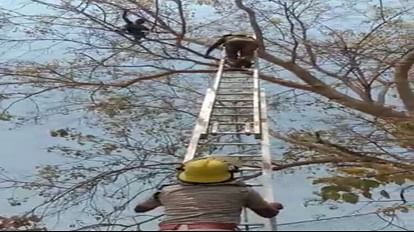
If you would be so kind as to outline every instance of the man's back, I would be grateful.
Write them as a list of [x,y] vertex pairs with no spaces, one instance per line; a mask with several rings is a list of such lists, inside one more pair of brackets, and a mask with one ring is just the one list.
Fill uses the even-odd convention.
[[211,46],[208,49],[205,54],[207,57],[210,53],[212,51],[216,48],[223,44],[228,47],[230,43],[232,44],[241,42],[241,45],[246,46],[250,46],[254,47],[253,51],[257,47],[257,43],[255,39],[251,36],[247,34],[241,33],[231,33],[233,34],[228,34],[224,35]]
[[226,40],[226,42],[233,40],[256,40],[251,35],[242,33],[230,33],[232,34],[223,35],[222,38]]
[[165,213],[166,217],[162,223],[186,223],[205,222],[230,223],[239,224],[241,211],[244,206],[250,207],[255,204],[258,207],[267,207],[266,203],[262,200],[258,194],[248,187],[238,183],[229,184],[205,185],[192,185],[180,184],[164,187],[159,195],[159,201],[165,208]]

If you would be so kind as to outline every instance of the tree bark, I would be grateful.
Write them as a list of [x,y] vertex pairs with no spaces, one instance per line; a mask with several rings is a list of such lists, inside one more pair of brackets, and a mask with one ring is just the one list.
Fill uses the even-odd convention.
[[411,67],[413,66],[414,62],[414,50],[413,50],[407,54],[396,64],[394,78],[399,96],[403,103],[405,107],[409,112],[410,114],[414,116],[414,93],[410,85],[410,83],[408,79],[408,74]]
[[263,52],[258,55],[263,59],[280,66],[291,72],[310,86],[313,87],[311,91],[321,95],[333,101],[345,106],[371,115],[376,117],[385,118],[383,119],[392,118],[411,118],[405,112],[401,112],[393,110],[392,108],[383,106],[372,102],[368,102],[357,99],[351,97],[341,93],[328,85],[314,76],[307,70],[298,65],[291,62],[286,62],[282,61],[278,58],[266,52]]

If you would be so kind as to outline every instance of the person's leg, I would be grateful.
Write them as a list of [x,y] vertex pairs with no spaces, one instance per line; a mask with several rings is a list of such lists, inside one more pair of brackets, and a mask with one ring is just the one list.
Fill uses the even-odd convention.
[[240,58],[242,59],[239,59],[239,66],[242,67],[247,68],[251,68],[251,67],[253,64],[254,63],[250,60],[244,58]]
[[238,47],[234,45],[236,44],[232,44],[230,43],[225,45],[226,58],[230,66],[234,67],[235,66],[236,66],[238,54],[239,49],[238,48]]
[[252,66],[251,65],[253,62],[254,58],[254,54],[257,48],[257,44],[253,41],[245,41],[244,45],[241,49],[241,54],[240,59],[244,60],[243,63],[248,66]]

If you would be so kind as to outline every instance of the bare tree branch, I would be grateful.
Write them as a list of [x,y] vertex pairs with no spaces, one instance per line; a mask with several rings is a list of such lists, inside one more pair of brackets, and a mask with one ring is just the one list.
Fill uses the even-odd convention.
[[258,42],[258,52],[261,53],[261,52],[265,51],[264,40],[263,33],[257,21],[255,12],[254,11],[254,10],[248,7],[243,4],[242,0],[235,0],[236,6],[243,10],[247,13],[249,17],[250,23],[255,33],[257,42]]
[[184,37],[185,37],[187,25],[186,27],[186,20],[184,15],[184,11],[183,7],[182,2],[181,0],[174,0],[174,1],[177,5],[178,6],[179,14],[181,22],[181,31],[179,35],[177,37],[177,45],[181,45],[181,42]]
[[394,78],[399,95],[405,107],[410,113],[414,115],[414,93],[412,89],[411,85],[408,79],[408,74],[411,67],[413,66],[414,62],[414,50],[413,50],[407,54],[396,64],[395,69],[395,73]]

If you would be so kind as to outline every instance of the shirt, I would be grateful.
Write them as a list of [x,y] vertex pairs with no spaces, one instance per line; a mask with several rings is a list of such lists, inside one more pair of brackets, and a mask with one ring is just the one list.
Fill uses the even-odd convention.
[[228,34],[223,36],[218,40],[210,47],[207,50],[205,55],[208,56],[211,52],[213,50],[222,44],[225,44],[231,41],[233,42],[236,41],[243,41],[247,43],[247,44],[251,44],[255,46],[257,46],[256,40],[252,37],[244,34]]
[[245,207],[252,209],[261,209],[269,207],[267,202],[261,197],[259,193],[255,191],[241,182],[233,182],[229,183],[208,185],[180,184],[167,186],[145,202],[151,204],[156,204],[165,208],[165,217],[162,224],[185,224],[201,222],[220,223],[230,223],[239,224],[242,208]]

